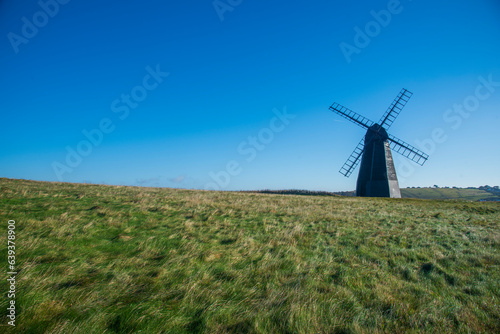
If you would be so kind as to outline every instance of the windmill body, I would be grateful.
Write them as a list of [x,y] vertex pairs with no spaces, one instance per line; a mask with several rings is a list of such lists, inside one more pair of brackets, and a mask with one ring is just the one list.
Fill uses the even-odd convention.
[[423,165],[428,158],[428,155],[388,133],[390,127],[406,103],[413,94],[407,90],[403,88],[394,101],[384,114],[377,124],[368,119],[336,103],[331,106],[330,109],[341,116],[358,125],[366,129],[366,133],[339,172],[348,177],[349,177],[357,166],[361,162],[356,189],[356,195],[364,197],[384,197],[401,198],[401,194],[392,156],[391,149],[417,163]]
[[392,156],[389,142],[387,132],[377,124],[375,124],[367,130],[364,141],[365,143],[365,149],[362,155],[356,189],[356,195],[363,197],[384,197],[401,198],[401,195]]

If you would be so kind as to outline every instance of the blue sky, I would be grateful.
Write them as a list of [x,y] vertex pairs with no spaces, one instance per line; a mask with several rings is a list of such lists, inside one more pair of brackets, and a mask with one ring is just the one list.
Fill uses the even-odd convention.
[[0,109],[3,129],[0,133],[0,177],[40,180],[226,190],[267,189],[354,190],[358,170],[348,179],[338,171],[365,132],[327,109],[335,101],[377,122],[403,86],[414,94],[390,130],[392,134],[431,155],[428,162],[421,168],[394,154],[401,186],[474,186],[499,184],[500,149],[500,4],[497,0],[460,1],[271,1],[98,1],[60,0],[24,1],[5,0],[0,2]]

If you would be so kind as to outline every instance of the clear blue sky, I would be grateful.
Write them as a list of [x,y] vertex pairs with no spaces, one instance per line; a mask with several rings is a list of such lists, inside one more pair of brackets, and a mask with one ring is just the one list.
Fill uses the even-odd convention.
[[[349,179],[337,172],[365,132],[327,109],[335,101],[376,122],[403,86],[415,94],[391,128],[392,134],[430,154],[430,160],[422,167],[409,164],[394,153],[401,186],[472,186],[500,184],[500,4],[497,0],[393,1],[237,1],[100,1],[60,0],[24,1],[0,0],[0,108],[2,129],[0,133],[0,177],[40,180],[191,188],[268,189],[354,190],[357,170]],[[92,142],[82,132],[93,133]],[[286,113],[293,116],[275,118]]]

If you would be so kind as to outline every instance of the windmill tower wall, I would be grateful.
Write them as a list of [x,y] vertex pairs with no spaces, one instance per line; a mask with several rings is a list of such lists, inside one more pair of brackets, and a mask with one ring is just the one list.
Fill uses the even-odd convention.
[[393,160],[388,140],[376,139],[367,143],[363,153],[357,182],[356,195],[364,197],[382,197],[401,198],[401,194],[397,178]]

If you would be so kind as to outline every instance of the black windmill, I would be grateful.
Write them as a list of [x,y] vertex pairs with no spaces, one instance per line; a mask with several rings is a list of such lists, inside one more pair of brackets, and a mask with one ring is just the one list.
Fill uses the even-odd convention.
[[342,106],[337,103],[333,103],[330,109],[341,116],[358,125],[367,130],[366,134],[361,140],[350,156],[340,170],[340,173],[348,178],[360,162],[361,162],[356,189],[356,196],[369,197],[384,197],[401,198],[401,194],[391,153],[391,149],[422,166],[428,158],[428,155],[399,139],[391,135],[387,132],[392,124],[412,95],[412,93],[403,88],[377,124],[368,119]]

